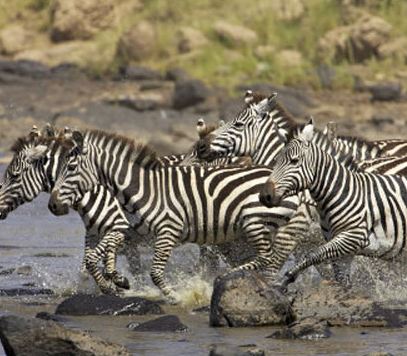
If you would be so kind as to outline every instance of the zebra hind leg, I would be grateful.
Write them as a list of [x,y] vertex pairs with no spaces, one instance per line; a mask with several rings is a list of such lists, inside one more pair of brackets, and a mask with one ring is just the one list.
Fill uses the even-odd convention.
[[117,251],[123,243],[125,239],[125,234],[120,231],[115,231],[110,233],[105,237],[107,242],[105,258],[105,266],[104,277],[112,281],[117,287],[125,289],[130,289],[130,284],[127,278],[119,273],[116,268],[117,255]]
[[150,273],[153,282],[161,291],[171,304],[176,304],[177,300],[176,296],[174,292],[167,284],[165,280],[164,273],[165,267],[173,249],[177,243],[178,239],[176,236],[167,233],[166,235],[158,236],[155,243],[153,260]]

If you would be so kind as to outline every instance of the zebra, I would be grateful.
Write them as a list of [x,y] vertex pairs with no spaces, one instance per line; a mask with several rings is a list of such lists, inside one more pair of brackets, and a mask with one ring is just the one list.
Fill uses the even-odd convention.
[[150,273],[153,282],[170,301],[176,299],[174,292],[165,281],[164,270],[168,259],[174,246],[179,243],[190,242],[201,244],[219,244],[244,236],[255,249],[257,253],[254,259],[241,265],[235,269],[268,269],[272,252],[270,233],[284,223],[294,210],[292,202],[288,200],[278,208],[271,210],[261,205],[258,199],[258,190],[272,171],[267,167],[211,167],[179,166],[163,167],[153,152],[146,145],[137,145],[129,139],[101,131],[90,130],[83,133],[77,131],[73,137],[75,147],[68,156],[52,192],[49,203],[50,210],[57,215],[65,214],[68,206],[74,206],[88,190],[92,190],[94,185],[101,184],[113,192],[126,210],[140,216],[140,224],[135,228],[148,230],[156,236],[153,261]]
[[[277,102],[277,92],[268,97],[264,94],[247,91],[245,97],[246,106],[234,119],[208,135],[206,139],[205,150],[201,150],[201,159],[213,159],[214,157],[225,156],[229,157],[247,155],[251,157],[254,165],[258,164],[271,165],[276,156],[285,147],[285,141],[281,139],[281,135],[286,136],[289,132],[300,131],[303,126],[296,123],[289,113]],[[313,138],[314,142],[329,153],[340,152],[350,154],[352,159],[362,167],[364,162],[371,162],[376,166],[379,162],[369,161],[392,153],[396,147],[402,148],[406,141],[401,140],[377,141],[370,142],[354,137],[336,136],[336,133],[332,134],[332,127],[322,131],[315,131]],[[334,263],[334,270],[337,279],[348,279],[350,264],[339,269]],[[373,166],[367,170],[374,170]],[[343,269],[348,269],[346,274]],[[294,240],[299,241],[293,235]],[[379,170],[385,174],[383,169]],[[334,140],[335,145],[331,145]]]
[[293,282],[301,271],[310,266],[329,260],[338,259],[357,254],[378,257],[384,259],[392,259],[400,255],[404,249],[407,237],[407,177],[396,175],[383,175],[359,171],[352,171],[314,143],[313,138],[315,132],[312,120],[304,127],[299,136],[290,140],[283,151],[278,154],[271,174],[264,186],[259,196],[261,202],[269,207],[276,206],[285,198],[304,190],[308,189],[312,197],[316,202],[322,221],[325,226],[327,243],[308,253],[291,269],[286,273],[284,285]]
[[[139,274],[139,252],[137,245],[141,243],[152,243],[145,235],[142,239],[131,226],[131,216],[124,211],[117,200],[110,192],[102,186],[97,186],[78,203],[76,208],[85,226],[85,251],[81,270],[90,272],[103,293],[115,293],[119,290],[109,282],[112,282],[119,288],[129,289],[128,279],[117,272],[114,247],[120,245],[124,240],[128,241],[124,249],[132,274]],[[62,135],[69,135],[70,130],[66,127],[63,133],[48,125],[41,132],[35,125],[28,136],[17,139],[12,148],[14,156],[6,171],[3,183],[0,192],[0,219],[5,219],[9,213],[23,203],[31,201],[42,191],[49,192],[56,180],[60,165],[68,147],[58,145]],[[160,156],[163,165],[175,165],[180,164],[190,156],[196,156],[195,145],[187,154]],[[200,259],[201,264],[208,264],[215,265],[214,260],[218,258],[218,252],[210,249],[201,249]],[[103,276],[95,266],[95,255],[99,256],[100,251],[106,251],[105,262],[105,272]],[[199,120],[198,125],[201,129],[199,136],[202,138],[216,127],[207,127],[203,120]],[[217,159],[216,164],[231,164],[231,159]],[[102,244],[98,245],[104,235],[106,238]],[[99,251],[94,253],[92,246]],[[202,126],[207,128],[202,133]],[[230,257],[226,256],[228,262]],[[226,254],[222,249],[221,253]],[[108,240],[110,245],[106,245]]]

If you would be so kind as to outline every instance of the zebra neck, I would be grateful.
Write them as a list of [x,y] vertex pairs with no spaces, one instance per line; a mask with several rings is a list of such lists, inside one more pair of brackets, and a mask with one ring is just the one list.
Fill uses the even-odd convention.
[[307,160],[306,165],[312,167],[309,179],[311,180],[311,182],[309,190],[312,197],[317,203],[319,208],[322,212],[328,212],[342,202],[346,201],[354,188],[361,193],[362,189],[358,189],[363,183],[362,177],[357,173],[353,172],[339,162],[329,154],[323,151],[318,147],[313,144],[311,156]]
[[255,138],[256,146],[255,152],[252,158],[254,164],[259,165],[270,165],[278,153],[284,148],[285,144],[282,137],[273,127],[273,121],[278,128],[286,135],[287,135],[292,123],[291,119],[286,118],[277,107],[276,109],[270,112],[269,117],[265,120],[263,125],[258,131],[258,136]]
[[345,154],[351,155],[353,157],[358,161],[363,161],[376,158],[381,156],[382,151],[379,146],[375,145],[372,143],[353,137],[340,136],[342,137],[338,137],[334,140],[334,144],[337,150]]

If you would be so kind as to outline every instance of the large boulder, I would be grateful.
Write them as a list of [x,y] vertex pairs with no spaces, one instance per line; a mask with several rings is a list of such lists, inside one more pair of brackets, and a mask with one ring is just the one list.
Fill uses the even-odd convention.
[[27,30],[23,27],[19,25],[10,25],[0,30],[0,53],[7,55],[12,55],[23,50],[28,49],[32,45],[33,37],[33,33]]
[[56,42],[71,40],[84,40],[90,38],[100,31],[110,27],[115,24],[115,12],[114,10],[115,0],[55,0],[51,8],[51,39]]
[[146,21],[142,21],[122,34],[119,40],[117,47],[117,55],[123,62],[127,63],[133,61],[140,61],[149,57],[152,53],[154,49],[156,41],[156,33],[153,25]]
[[345,60],[352,62],[362,62],[367,59],[374,57],[379,57],[380,47],[387,43],[391,34],[392,26],[382,18],[365,14],[358,19],[354,24],[346,26],[337,27],[325,34],[318,42],[318,53],[321,59],[327,60],[328,59],[338,62]]
[[68,298],[58,305],[54,314],[73,315],[134,315],[157,314],[162,314],[162,310],[159,304],[139,297],[129,297],[123,298],[107,295],[94,296],[94,295],[79,294]]
[[273,10],[273,14],[275,15],[277,19],[284,21],[291,21],[300,19],[304,13],[305,9],[304,0],[274,0],[269,3]]
[[178,38],[178,42],[177,46],[180,53],[187,53],[203,47],[208,44],[208,40],[199,30],[189,27],[183,27],[179,29],[177,34]]
[[253,45],[258,41],[258,37],[255,31],[245,27],[231,24],[227,22],[223,21],[217,21],[214,26],[214,31],[218,37],[229,45],[235,47]]
[[215,280],[213,293],[211,298],[210,317],[210,326],[217,326],[244,327],[250,326],[290,324],[294,319],[294,315],[288,298],[276,289],[270,289],[258,273],[253,271],[237,271],[224,276],[220,276]]
[[131,355],[123,346],[108,342],[92,336],[82,331],[70,330],[53,321],[42,320],[37,318],[31,318],[15,315],[8,315],[0,317],[0,339],[7,355],[31,356],[50,355],[72,355],[87,356],[98,355],[102,356],[119,355]]

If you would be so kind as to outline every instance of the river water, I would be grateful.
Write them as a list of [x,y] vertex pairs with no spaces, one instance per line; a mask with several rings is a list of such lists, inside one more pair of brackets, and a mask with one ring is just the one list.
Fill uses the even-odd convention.
[[[177,249],[171,259],[168,270],[170,279],[179,292],[183,305],[175,307],[164,307],[167,313],[176,314],[189,329],[187,333],[164,333],[160,334],[129,331],[126,326],[129,322],[153,319],[155,316],[123,316],[69,317],[66,326],[87,330],[107,340],[123,344],[136,355],[208,355],[211,345],[235,346],[253,344],[260,348],[267,350],[267,355],[367,355],[373,352],[385,351],[397,355],[407,355],[407,329],[355,328],[332,328],[332,338],[315,341],[284,341],[265,338],[277,329],[270,327],[248,328],[209,328],[207,313],[198,313],[191,311],[200,306],[208,305],[211,292],[211,279],[202,278],[197,271],[197,263],[198,249],[191,244]],[[79,216],[75,212],[63,217],[56,217],[49,213],[47,208],[48,196],[43,194],[33,202],[22,206],[0,223],[0,289],[32,286],[52,289],[57,295],[50,296],[0,297],[0,311],[34,315],[40,311],[53,312],[57,304],[65,297],[77,291],[86,292],[96,291],[92,281],[84,280],[79,273],[79,269],[83,253],[83,242],[84,230]],[[147,247],[143,254],[144,277],[136,280],[128,273],[126,262],[122,257],[119,261],[119,266],[131,280],[133,288],[128,295],[143,295],[152,298],[159,298],[158,291],[152,284],[147,275],[151,252]],[[3,270],[21,268],[10,274],[1,274]],[[5,354],[0,345],[0,355]]]

